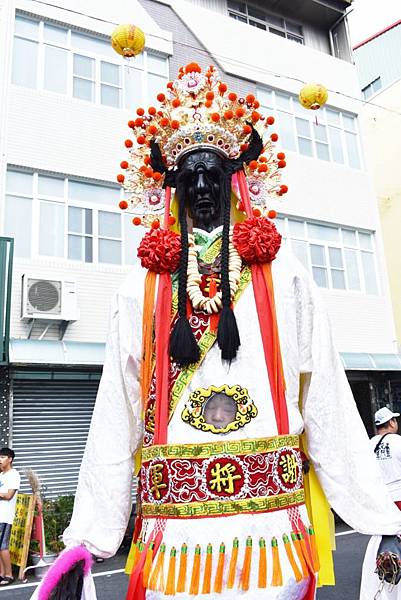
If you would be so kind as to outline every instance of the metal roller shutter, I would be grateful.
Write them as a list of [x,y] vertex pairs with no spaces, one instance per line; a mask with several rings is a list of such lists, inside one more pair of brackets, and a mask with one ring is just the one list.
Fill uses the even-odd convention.
[[[75,493],[79,472],[97,392],[99,381],[65,380],[13,380],[13,403],[12,446],[16,454],[15,466],[20,470],[30,468],[37,472],[45,487],[44,493],[47,498],[53,498],[57,496]],[[30,491],[27,481],[23,476],[21,491],[26,492]]]

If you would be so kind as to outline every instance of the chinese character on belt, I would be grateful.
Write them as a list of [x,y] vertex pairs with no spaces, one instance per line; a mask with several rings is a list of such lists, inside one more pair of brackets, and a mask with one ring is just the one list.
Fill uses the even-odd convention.
[[241,474],[235,474],[236,470],[236,466],[232,463],[228,463],[222,466],[218,461],[211,470],[211,475],[212,477],[209,482],[209,488],[219,493],[224,492],[231,495],[234,491],[234,481],[242,478]]
[[290,454],[285,454],[280,458],[279,465],[282,469],[282,478],[285,483],[292,483],[292,484],[296,483],[298,474],[298,467],[296,459],[294,455]]
[[158,500],[161,498],[160,490],[166,488],[167,488],[167,484],[163,482],[163,475],[162,473],[164,464],[158,463],[150,466],[150,476],[152,484],[153,484],[150,490],[154,497]]

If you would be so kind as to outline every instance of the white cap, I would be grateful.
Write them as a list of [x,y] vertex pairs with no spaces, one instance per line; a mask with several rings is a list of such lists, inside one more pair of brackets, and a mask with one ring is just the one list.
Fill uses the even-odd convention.
[[400,413],[395,413],[391,411],[388,407],[384,407],[375,412],[375,426],[379,426],[387,422],[391,419],[400,416]]

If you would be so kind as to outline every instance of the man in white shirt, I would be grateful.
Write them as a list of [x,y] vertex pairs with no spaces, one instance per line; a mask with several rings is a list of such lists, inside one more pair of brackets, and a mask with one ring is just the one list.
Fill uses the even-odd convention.
[[11,529],[15,514],[17,496],[17,492],[20,486],[20,476],[17,470],[13,466],[13,461],[15,454],[12,449],[5,447],[0,450],[0,554],[0,586],[10,585],[13,581],[12,569],[9,550],[9,544]]
[[388,488],[390,495],[399,508],[401,509],[401,436],[397,434],[398,430],[398,425],[397,418],[401,414],[392,412],[389,408],[383,407],[375,413],[375,422],[377,433],[370,441],[372,447],[377,459],[382,476]]

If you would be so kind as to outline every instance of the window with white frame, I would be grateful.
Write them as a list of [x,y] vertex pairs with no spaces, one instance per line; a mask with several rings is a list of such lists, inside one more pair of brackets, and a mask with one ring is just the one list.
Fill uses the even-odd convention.
[[118,206],[121,193],[119,188],[95,183],[53,176],[41,173],[31,173],[9,169],[7,173],[4,227],[4,234],[14,238],[16,256],[23,257],[51,256],[89,263],[124,264],[133,264],[136,259],[135,248],[143,232],[132,225],[130,216],[122,214]]
[[263,109],[276,118],[276,126],[283,149],[298,152],[303,155],[350,166],[356,169],[361,169],[361,155],[359,138],[357,126],[357,119],[355,115],[324,106],[316,113],[303,108],[296,97],[283,91],[279,91],[264,87],[258,87],[257,95]]
[[12,82],[17,85],[64,94],[85,101],[117,108],[128,108],[153,101],[159,91],[163,89],[168,79],[168,58],[146,50],[134,59],[127,61],[117,55],[105,37],[87,35],[69,28],[30,18],[17,14],[15,21],[15,30],[13,54]]
[[379,76],[366,86],[362,89],[362,93],[366,101],[368,99],[378,91],[382,86],[381,77]]
[[375,253],[373,232],[365,231],[328,224],[310,222],[291,217],[278,217],[275,222],[277,227],[283,236],[285,243],[311,273],[315,282],[319,287],[338,290],[345,290],[377,295],[379,291]]
[[301,44],[305,43],[301,25],[295,22],[270,13],[259,7],[254,6],[249,2],[243,2],[235,0],[227,0],[227,6],[228,14],[231,18],[269,32],[279,36]]

